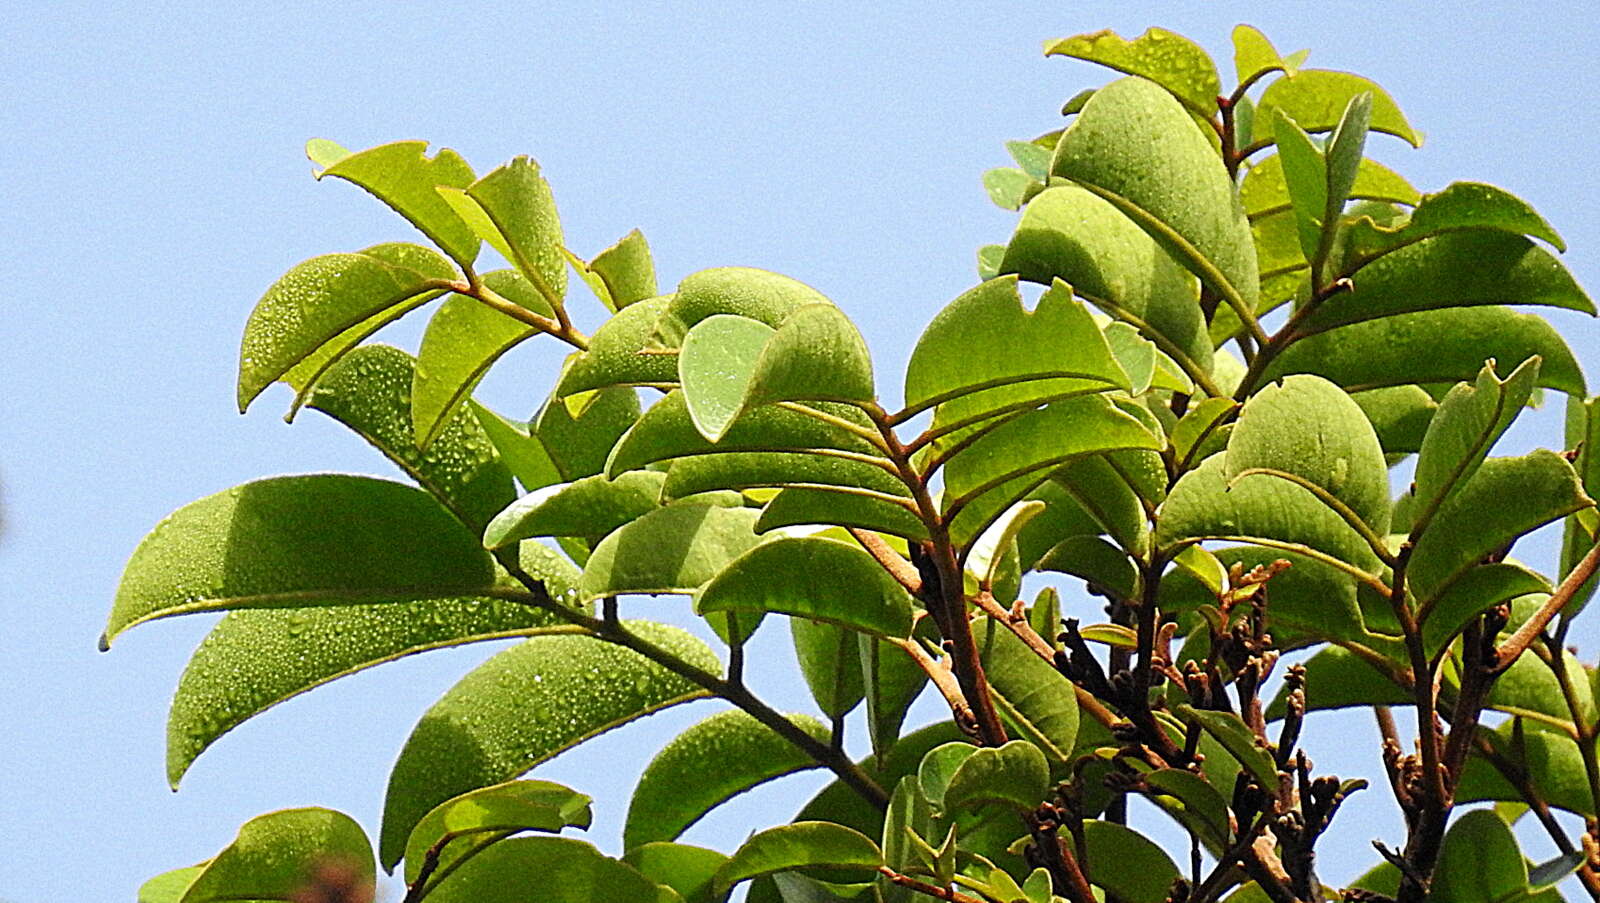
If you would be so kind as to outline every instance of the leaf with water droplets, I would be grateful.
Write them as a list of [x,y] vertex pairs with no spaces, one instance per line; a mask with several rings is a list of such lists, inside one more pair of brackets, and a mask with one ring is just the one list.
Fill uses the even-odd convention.
[[519,156],[467,186],[464,193],[480,206],[504,240],[504,247],[511,252],[507,259],[533,286],[548,305],[560,305],[565,297],[567,282],[567,264],[563,249],[562,227],[550,189],[535,161],[525,156]]
[[124,571],[102,642],[105,646],[122,631],[143,621],[193,612],[243,608],[283,608],[454,597],[495,585],[493,563],[474,535],[426,493],[404,484],[358,476],[320,474],[263,479],[238,486],[187,505],[165,519],[140,543]]
[[[395,246],[379,246],[355,253],[321,255],[294,266],[267,290],[248,318],[241,344],[236,402],[241,412],[274,381],[285,378],[295,368],[297,388],[303,389],[336,357],[384,324],[438,295],[438,283],[456,278],[446,259],[419,247],[401,257],[392,251]],[[404,258],[405,266],[394,263]]]
[[848,490],[817,486],[792,486],[782,490],[767,503],[755,528],[758,533],[786,526],[820,524],[854,527],[882,532],[912,540],[924,540],[928,536],[926,526],[914,512],[903,505],[884,499]]
[[208,863],[182,896],[179,903],[222,903],[226,901],[291,901],[319,868],[336,868],[348,875],[353,886],[371,889],[375,876],[371,844],[362,828],[344,813],[322,808],[286,809],[259,816],[243,824],[235,840]]
[[[673,840],[718,805],[761,784],[781,776],[817,766],[811,757],[742,710],[724,711],[694,725],[663,746],[643,772],[632,796],[623,833],[624,848],[630,850],[651,842]],[[828,730],[814,718],[804,715],[789,715],[788,719],[820,742],[827,743]]]
[[722,568],[697,596],[696,609],[702,613],[717,611],[754,611],[779,612],[801,618],[824,621],[866,633],[901,639],[910,634],[912,611],[910,595],[861,548],[822,537],[789,537],[774,539],[754,547]]
[[752,528],[758,516],[756,510],[687,503],[653,510],[606,536],[594,549],[579,584],[579,596],[585,601],[627,593],[692,593],[723,570],[726,565],[761,541]]
[[576,415],[564,401],[553,395],[535,417],[530,430],[546,450],[564,481],[573,481],[601,473],[614,447],[640,418],[640,406],[637,392],[627,385],[599,389]]
[[775,332],[774,328],[759,321],[735,315],[717,314],[703,319],[692,328],[684,339],[678,361],[679,379],[691,418],[699,432],[710,442],[716,443],[738,415],[746,402],[755,365],[767,341]]
[[[329,608],[232,611],[213,628],[188,662],[172,702],[167,725],[167,776],[174,789],[195,759],[216,740],[246,720],[288,699],[347,675],[417,653],[476,642],[567,630],[566,622],[555,615],[521,603],[481,597],[334,606]],[[570,603],[578,572],[568,561],[542,546],[530,543],[522,546],[522,569],[543,581],[549,599]]]
[[[380,841],[381,861],[389,868],[401,858],[406,839],[419,820],[435,805],[466,791],[508,780],[588,738],[658,710],[704,695],[706,691],[629,649],[587,636],[536,636],[495,656],[462,679],[432,706],[412,732],[390,776]],[[625,622],[626,629],[692,666],[716,674],[722,667],[708,647],[680,629],[650,622]]]
[[566,484],[555,485],[526,495],[501,511],[488,526],[483,536],[486,548],[498,548],[530,537],[555,536],[601,537],[659,507],[662,485],[667,475],[652,471],[630,471],[611,481],[599,474]]
[[408,839],[405,856],[405,876],[408,884],[415,883],[427,853],[438,845],[434,854],[440,871],[448,869],[452,862],[467,859],[466,853],[492,833],[532,830],[555,833],[569,826],[587,830],[592,822],[591,797],[554,782],[538,780],[518,780],[470,791],[438,805],[420,821]]
[[1412,128],[1391,97],[1375,82],[1354,74],[1332,70],[1300,69],[1293,74],[1277,79],[1264,91],[1257,105],[1257,119],[1270,122],[1272,111],[1281,111],[1307,132],[1330,131],[1337,126],[1351,99],[1365,91],[1373,95],[1370,129],[1397,136],[1420,148],[1424,136]]
[[1255,27],[1245,24],[1235,26],[1232,35],[1236,76],[1240,85],[1254,81],[1266,73],[1276,70],[1289,68],[1269,39]]
[[679,349],[690,330],[703,319],[720,314],[729,314],[756,320],[776,329],[790,313],[802,306],[813,303],[832,304],[823,294],[795,279],[765,270],[740,267],[724,267],[699,271],[683,279],[656,323],[648,347],[655,350]]
[[671,295],[639,301],[621,310],[605,322],[590,338],[589,349],[571,356],[554,393],[559,398],[598,388],[622,385],[670,387],[677,384],[677,352],[647,350],[647,344],[654,331],[656,323],[671,304]]
[[1216,114],[1218,96],[1223,89],[1213,61],[1203,48],[1181,35],[1161,28],[1152,27],[1130,42],[1109,29],[1045,43],[1045,55],[1063,55],[1090,61],[1155,82],[1200,116],[1208,118]]
[[426,899],[431,903],[527,903],[532,885],[536,881],[538,900],[554,903],[612,903],[617,900],[632,903],[683,903],[675,892],[648,879],[630,864],[605,856],[590,843],[567,837],[537,836],[502,840],[489,846],[430,887]]
[[179,903],[187,889],[205,868],[205,864],[172,870],[150,878],[141,885],[138,891],[137,903]]
[[330,161],[327,144],[319,144],[315,150],[308,143],[308,155],[326,167],[314,175],[319,179],[331,176],[352,182],[381,200],[413,224],[463,267],[471,266],[479,251],[480,241],[471,228],[434,189],[441,185],[464,189],[473,181],[474,175],[469,165],[453,150],[443,147],[432,160],[426,157],[427,141],[402,141],[378,146]]

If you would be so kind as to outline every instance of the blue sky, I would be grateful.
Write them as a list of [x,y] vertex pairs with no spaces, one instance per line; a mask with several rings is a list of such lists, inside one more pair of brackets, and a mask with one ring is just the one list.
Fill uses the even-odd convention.
[[[130,899],[144,877],[212,855],[252,814],[293,805],[333,805],[375,829],[387,769],[419,714],[490,648],[428,654],[340,682],[249,722],[202,757],[176,796],[166,789],[162,764],[166,704],[185,660],[212,618],[169,621],[134,630],[109,656],[93,651],[122,564],[141,536],[169,510],[259,475],[326,470],[390,474],[385,461],[331,421],[309,414],[289,428],[278,417],[288,397],[275,389],[242,419],[231,403],[239,330],[261,290],[292,264],[316,254],[415,237],[406,224],[347,184],[313,183],[300,149],[307,137],[330,137],[352,147],[417,137],[459,149],[482,172],[521,152],[537,157],[556,191],[571,247],[590,256],[636,226],[651,240],[664,286],[701,267],[736,264],[779,270],[817,286],[857,319],[891,388],[923,323],[974,280],[974,249],[1008,236],[1014,217],[987,204],[978,181],[983,169],[1006,163],[1002,142],[1055,128],[1062,100],[1110,75],[1085,64],[1041,57],[1040,40],[1111,26],[1127,35],[1161,24],[1205,43],[1229,72],[1228,30],[1239,20],[1257,24],[1284,50],[1312,47],[1311,64],[1376,77],[1429,139],[1421,152],[1377,136],[1368,149],[1427,191],[1459,178],[1494,182],[1530,200],[1569,240],[1568,265],[1591,291],[1600,285],[1600,217],[1594,213],[1600,17],[1586,4],[1310,4],[993,3],[946,10],[923,4],[397,4],[389,5],[32,3],[8,13],[0,122],[12,148],[0,170],[0,272],[9,288],[0,340],[0,483],[3,487],[0,581],[0,898],[23,902]],[[654,717],[539,771],[597,797],[596,841],[610,849],[644,751],[712,710],[700,704]],[[1403,840],[1385,789],[1358,796],[1322,855],[1325,878],[1341,882],[1371,862],[1369,839]],[[741,801],[695,828],[687,840],[729,849],[752,825],[783,820],[819,781],[801,776]],[[547,389],[554,351],[544,345],[512,354],[481,395],[503,412],[526,417]],[[1380,779],[1365,722],[1326,717],[1323,764]],[[756,680],[785,708],[809,708],[775,630],[760,651]],[[1600,329],[1583,317],[1554,315],[1592,376],[1600,373]],[[662,601],[631,606],[639,616],[681,617],[681,606]],[[1581,622],[1575,636],[1594,660],[1597,632]],[[414,347],[418,323],[384,337]]]

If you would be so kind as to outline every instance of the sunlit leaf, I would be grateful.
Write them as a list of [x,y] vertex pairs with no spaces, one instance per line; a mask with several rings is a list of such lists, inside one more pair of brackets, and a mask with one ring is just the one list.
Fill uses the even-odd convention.
[[[1245,175],[1240,185],[1240,197],[1247,214],[1254,221],[1289,208],[1290,200],[1281,156],[1275,155],[1262,160]],[[1377,161],[1363,157],[1360,162],[1353,183],[1348,190],[1348,198],[1390,202],[1414,206],[1421,201],[1422,195],[1401,176]],[[1260,268],[1265,273],[1270,269],[1264,265]]]
[[645,903],[679,903],[679,895],[645,877],[632,866],[604,855],[589,843],[566,837],[537,836],[504,840],[487,847],[431,889],[426,898],[430,903],[519,903],[528,899],[530,876],[537,876],[539,899],[551,903],[606,903],[615,899]]
[[801,486],[784,489],[766,505],[755,528],[757,533],[792,525],[828,524],[874,530],[914,540],[927,539],[926,525],[912,512],[901,505],[875,497],[822,487]]
[[702,320],[718,314],[729,314],[756,320],[776,329],[787,316],[803,305],[813,303],[833,303],[814,289],[789,277],[759,269],[736,267],[725,267],[699,271],[683,279],[655,325],[649,344],[653,349],[677,349],[691,329]]
[[1070,761],[1077,736],[1080,716],[1074,687],[1069,680],[1019,639],[1007,628],[990,619],[974,626],[980,652],[995,704],[1002,717],[1017,734],[1040,748],[1053,765],[1059,766]]
[[544,447],[562,480],[573,481],[603,472],[609,456],[621,437],[640,419],[640,406],[637,392],[632,387],[616,386],[598,390],[578,414],[574,414],[562,400],[552,396],[534,418],[529,430]]
[[1525,201],[1495,186],[1476,182],[1456,182],[1439,192],[1423,196],[1408,219],[1396,227],[1380,225],[1368,217],[1360,217],[1347,228],[1345,239],[1345,264],[1348,272],[1392,250],[1444,233],[1466,230],[1487,230],[1539,238],[1563,252],[1566,244],[1545,219]]
[[699,432],[710,442],[717,442],[742,409],[748,396],[757,360],[775,329],[759,321],[729,314],[715,314],[700,321],[685,335],[678,361],[679,379],[691,418]]
[[718,903],[713,893],[715,873],[727,860],[727,856],[714,850],[682,844],[656,842],[632,848],[625,852],[622,861],[632,866],[651,880],[674,890],[685,903]]
[[286,809],[253,818],[242,826],[235,840],[209,861],[179,899],[180,903],[208,903],[226,901],[290,901],[318,866],[348,869],[356,884],[371,885],[375,873],[370,842],[361,827],[346,814],[323,808]]
[[413,224],[463,267],[471,266],[480,248],[479,238],[434,189],[441,185],[464,189],[473,181],[474,175],[469,165],[454,150],[443,148],[431,159],[426,157],[427,141],[402,141],[378,146],[333,159],[327,142],[308,147],[308,155],[325,168],[315,174],[318,179],[331,176],[352,182],[377,197]]
[[910,634],[912,602],[908,593],[862,549],[826,538],[796,537],[775,539],[756,546],[728,564],[700,590],[696,602],[696,611],[768,611],[828,622],[859,631],[891,637],[904,637]]
[[1257,116],[1269,121],[1273,110],[1289,115],[1301,128],[1311,132],[1328,131],[1335,129],[1352,97],[1369,91],[1373,97],[1370,129],[1403,138],[1414,146],[1421,146],[1423,136],[1411,127],[1390,96],[1374,82],[1360,76],[1332,70],[1300,69],[1293,74],[1277,79],[1265,89],[1257,104]]
[[416,881],[425,858],[432,852],[440,869],[447,867],[491,833],[527,831],[558,832],[567,827],[587,829],[592,821],[591,798],[554,782],[526,780],[508,782],[470,791],[441,804],[428,813],[411,832],[405,850],[405,874],[408,884]]
[[803,821],[764,830],[747,840],[718,872],[716,885],[719,896],[739,882],[762,875],[794,869],[824,870],[865,880],[871,880],[882,863],[882,855],[876,843],[866,836],[850,828],[829,822]]
[[1045,48],[1046,55],[1062,55],[1086,60],[1150,80],[1163,87],[1200,116],[1214,116],[1222,86],[1214,64],[1203,48],[1181,35],[1161,28],[1151,27],[1131,42],[1108,30],[1047,42]]
[[508,259],[533,286],[548,305],[559,305],[566,295],[567,265],[563,250],[562,228],[549,186],[541,175],[539,165],[527,156],[519,156],[467,186],[464,192],[479,204],[502,236],[509,251]]
[[1022,207],[1031,188],[1037,190],[1039,183],[1025,171],[1016,168],[1006,167],[992,169],[985,171],[982,178],[984,187],[992,203],[1003,209],[1016,211]]
[[1451,389],[1440,402],[1422,442],[1415,471],[1413,495],[1420,511],[1430,511],[1446,500],[1455,490],[1468,484],[1496,442],[1527,403],[1537,380],[1539,360],[1532,358],[1524,362],[1502,381],[1487,363],[1474,383],[1460,383]]
[[647,243],[641,232],[636,229],[599,254],[587,266],[603,281],[614,309],[620,310],[630,305],[657,295],[657,283],[654,263]]
[[[1147,786],[1158,795],[1168,797],[1181,804],[1181,819],[1184,824],[1198,828],[1209,843],[1221,846],[1228,843],[1232,834],[1227,800],[1202,777],[1185,770],[1164,767],[1145,775],[1144,780]],[[1163,806],[1173,813],[1175,807]]]
[[677,352],[647,352],[646,348],[658,320],[671,304],[671,296],[648,298],[624,308],[608,320],[590,337],[588,350],[572,355],[553,395],[558,398],[597,388],[620,385],[669,386],[677,384]]
[[632,471],[621,475],[614,481],[598,475],[536,491],[520,498],[500,512],[488,526],[483,536],[486,548],[498,548],[529,537],[548,536],[601,537],[659,507],[661,487],[667,476],[656,471]]
[[1240,84],[1251,82],[1267,72],[1287,68],[1283,59],[1267,37],[1261,31],[1247,24],[1239,24],[1232,30],[1236,76]]
[[732,561],[756,546],[761,539],[751,530],[759,514],[751,509],[694,504],[683,504],[654,510],[607,535],[594,549],[579,583],[579,598],[587,600],[627,593],[692,593],[721,572]]

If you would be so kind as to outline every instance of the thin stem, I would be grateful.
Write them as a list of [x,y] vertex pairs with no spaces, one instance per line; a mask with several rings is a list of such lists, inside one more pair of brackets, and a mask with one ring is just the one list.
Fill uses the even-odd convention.
[[1567,668],[1562,648],[1557,641],[1550,637],[1545,638],[1550,657],[1545,662],[1555,676],[1577,732],[1577,740],[1596,813],[1600,813],[1600,761],[1597,757],[1595,725],[1590,721],[1589,713],[1584,712],[1579,696]]
[[1597,542],[1572,570],[1557,588],[1555,592],[1537,612],[1520,626],[1496,651],[1496,666],[1500,671],[1508,668],[1544,630],[1550,622],[1572,599],[1583,585],[1600,568],[1600,542]]
[[959,903],[987,903],[983,899],[944,887],[940,887],[900,873],[887,866],[880,866],[878,872],[895,885],[907,888],[934,898]]
[[915,595],[922,590],[922,582],[920,576],[914,566],[896,551],[877,533],[859,528],[849,527],[848,532],[876,562],[911,594]]

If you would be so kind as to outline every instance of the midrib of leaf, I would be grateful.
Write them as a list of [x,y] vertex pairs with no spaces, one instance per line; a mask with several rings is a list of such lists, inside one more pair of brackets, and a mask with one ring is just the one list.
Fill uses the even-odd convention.
[[888,426],[896,426],[932,408],[963,396],[994,388],[1034,381],[1067,378],[1082,379],[1106,384],[1107,390],[1123,388],[1107,379],[1104,375],[1065,370],[1032,372],[1013,376],[998,377],[966,385],[943,392],[889,415],[886,419]]

